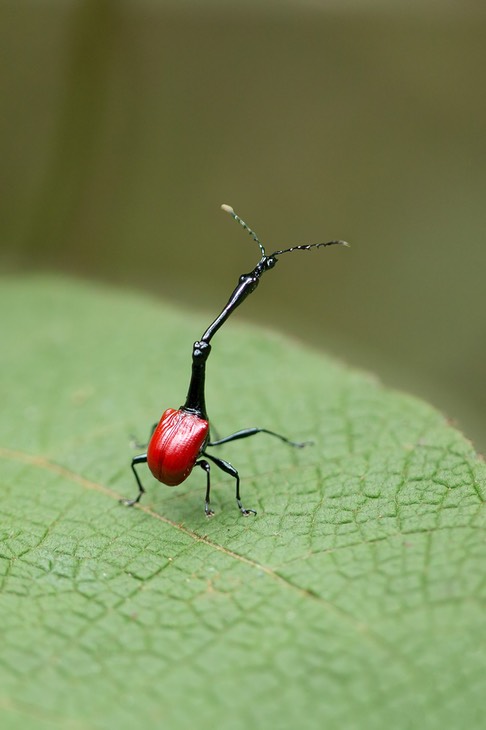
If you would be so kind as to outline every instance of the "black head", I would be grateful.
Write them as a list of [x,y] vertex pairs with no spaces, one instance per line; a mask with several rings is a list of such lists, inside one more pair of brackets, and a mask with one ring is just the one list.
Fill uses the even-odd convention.
[[[261,258],[253,271],[249,274],[242,275],[240,278],[240,284],[247,282],[246,286],[253,291],[260,277],[264,272],[274,268],[280,255],[297,250],[301,250],[306,251],[315,248],[325,247],[338,244],[349,247],[349,245],[346,241],[340,240],[334,240],[323,243],[297,245],[286,249],[278,250],[269,255],[266,254],[264,246],[256,234],[235,212],[231,206],[224,204],[220,207],[226,212],[230,214],[232,218],[244,228],[258,245],[261,252]],[[250,279],[255,279],[255,283],[252,289]]]
[[226,305],[222,311],[206,330],[201,338],[201,341],[208,343],[235,309],[255,290],[263,273],[274,268],[280,255],[291,252],[295,250],[307,250],[314,248],[336,244],[349,245],[343,241],[332,241],[325,243],[303,245],[299,245],[286,249],[278,250],[269,255],[266,254],[265,249],[255,232],[236,214],[231,206],[227,205],[222,205],[223,210],[229,213],[235,221],[241,225],[250,235],[260,248],[261,257],[254,269],[250,272],[239,277],[238,283],[231,295]]

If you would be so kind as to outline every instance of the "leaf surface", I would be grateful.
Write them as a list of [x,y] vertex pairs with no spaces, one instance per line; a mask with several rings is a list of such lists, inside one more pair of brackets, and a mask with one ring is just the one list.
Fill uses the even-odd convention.
[[215,338],[208,366],[207,399],[210,417],[222,436],[244,427],[262,426],[299,440],[314,439],[314,446],[297,451],[266,435],[220,447],[218,453],[240,470],[244,505],[258,509],[257,517],[243,518],[236,509],[232,479],[213,469],[212,503],[217,515],[209,521],[203,514],[205,474],[197,468],[184,484],[171,490],[140,469],[147,493],[139,509],[125,509],[117,499],[137,493],[129,467],[131,433],[142,441],[163,410],[183,403],[189,379],[191,345],[211,319],[179,312],[142,297],[54,278],[3,279],[0,290],[3,342],[0,370],[1,599],[0,718],[2,728],[225,728],[435,728],[480,727],[484,715],[485,466],[468,441],[431,407],[409,396],[386,390],[375,380],[272,333],[239,325],[237,316]]

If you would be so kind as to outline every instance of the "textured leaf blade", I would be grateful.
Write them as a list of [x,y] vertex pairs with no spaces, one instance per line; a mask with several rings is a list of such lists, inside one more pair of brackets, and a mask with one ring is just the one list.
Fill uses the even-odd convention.
[[164,408],[181,404],[187,386],[191,344],[207,323],[135,297],[51,278],[1,282],[6,347],[1,362],[1,398],[4,414],[0,427],[2,516],[0,545],[2,644],[0,707],[4,727],[157,727],[166,722],[169,727],[319,727],[480,727],[483,708],[484,497],[486,469],[468,442],[432,408],[410,397],[386,391],[371,379],[267,332],[243,329],[235,321],[217,336],[208,366],[208,402],[211,416],[222,433],[257,424],[303,439],[314,437],[315,446],[298,452],[263,436],[228,446],[220,452],[240,469],[245,504],[258,508],[257,518],[243,519],[235,509],[232,480],[215,474],[213,501],[218,514],[209,522],[203,515],[204,475],[195,472],[185,484],[170,491],[143,474],[148,493],[140,509],[124,510],[117,500],[136,491],[128,467],[130,433],[143,434]]

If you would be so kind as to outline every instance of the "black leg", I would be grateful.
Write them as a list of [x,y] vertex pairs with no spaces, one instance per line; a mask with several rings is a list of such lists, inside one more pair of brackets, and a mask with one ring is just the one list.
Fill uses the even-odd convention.
[[238,507],[243,515],[247,516],[251,514],[257,514],[255,510],[251,509],[245,509],[242,504],[240,496],[240,480],[238,472],[230,463],[222,459],[213,456],[203,451],[205,457],[209,458],[212,461],[224,472],[234,477],[236,481],[236,499]]
[[207,446],[215,446],[252,436],[261,433],[265,433],[271,435],[292,446],[298,448],[302,448],[313,443],[312,441],[300,442],[294,442],[283,436],[272,431],[262,428],[247,428],[236,432],[224,438],[209,442]]
[[141,498],[145,491],[135,467],[137,464],[146,463],[147,461],[147,454],[143,454],[138,456],[133,457],[131,464],[131,468],[134,474],[139,490],[138,495],[133,499],[120,499],[120,502],[126,506],[132,506],[139,502]]
[[149,438],[147,443],[145,444],[140,444],[133,435],[131,437],[130,441],[132,448],[139,449],[146,449],[158,425],[158,422],[151,427]]
[[207,479],[207,484],[205,500],[205,513],[208,518],[214,515],[214,512],[210,508],[210,466],[208,462],[204,460],[200,460],[195,463],[206,471]]
[[216,441],[219,441],[220,439],[219,431],[215,428],[212,422],[210,424],[210,441],[213,435]]

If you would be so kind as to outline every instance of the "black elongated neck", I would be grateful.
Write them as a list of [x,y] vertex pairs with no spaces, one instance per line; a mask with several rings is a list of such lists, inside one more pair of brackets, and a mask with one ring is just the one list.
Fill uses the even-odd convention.
[[237,307],[255,290],[258,285],[261,275],[266,271],[274,267],[276,263],[276,258],[272,257],[263,256],[252,272],[240,276],[238,284],[234,290],[224,308],[215,320],[211,324],[204,333],[201,340],[209,343],[214,335]]
[[225,307],[215,320],[211,324],[204,333],[201,339],[202,341],[209,342],[214,335],[228,318],[231,314],[258,285],[258,279],[250,274],[240,278],[240,282],[231,295]]
[[211,350],[210,340],[231,314],[255,289],[263,272],[274,267],[277,260],[273,257],[263,256],[253,271],[240,277],[239,282],[230,297],[224,309],[206,330],[200,340],[194,343],[192,355],[192,373],[185,404],[182,409],[191,412],[207,420],[207,415],[205,401],[205,380],[206,362]]
[[195,414],[207,420],[207,415],[205,401],[205,380],[206,362],[212,347],[208,342],[198,341],[193,344],[192,361],[192,373],[185,404],[181,407],[185,410]]

